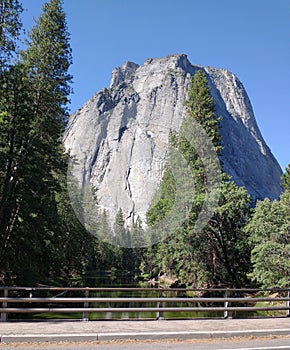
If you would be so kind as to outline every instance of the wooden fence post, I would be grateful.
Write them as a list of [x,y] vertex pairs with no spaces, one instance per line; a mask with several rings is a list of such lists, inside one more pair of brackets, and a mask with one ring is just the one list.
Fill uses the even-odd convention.
[[[83,312],[83,316],[82,320],[84,321],[88,321],[89,320],[89,316],[88,312]],[[89,290],[87,290],[89,289],[85,290],[85,297],[88,298],[89,298]],[[84,304],[84,308],[88,308],[89,306],[89,302],[85,302]]]
[[[228,310],[224,310],[224,319],[232,318],[231,317],[230,312]],[[230,297],[230,291],[226,290],[225,292],[225,296],[224,296],[225,298],[226,299],[229,297]],[[227,309],[229,305],[229,302],[227,300],[225,300],[224,305],[225,308]]]
[[[1,317],[0,322],[6,322],[7,320],[7,315],[8,317],[7,313],[1,313]],[[8,297],[9,290],[7,289],[9,288],[4,288],[3,294],[4,298],[7,297]],[[2,308],[6,308],[7,307],[7,303],[6,302],[2,302]]]
[[290,289],[288,289],[287,294],[288,301],[287,299],[286,303],[286,307],[288,308],[286,311],[286,317],[290,317],[290,303],[289,299],[290,297]]
[[[164,315],[162,311],[157,311],[156,319],[159,320],[164,320]],[[158,292],[158,297],[161,298],[163,297],[162,289],[161,288]],[[162,302],[159,302],[158,300],[157,304],[157,308],[162,308]]]

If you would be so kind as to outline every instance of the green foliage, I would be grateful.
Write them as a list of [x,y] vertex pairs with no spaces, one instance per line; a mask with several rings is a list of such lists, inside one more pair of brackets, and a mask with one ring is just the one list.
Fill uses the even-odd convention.
[[[73,279],[84,273],[89,254],[83,249],[89,244],[90,238],[75,217],[66,192],[66,177],[67,161],[61,140],[63,131],[71,79],[68,70],[71,63],[71,54],[65,16],[61,0],[52,0],[43,5],[43,13],[32,30],[26,51],[22,52],[21,60],[3,71],[0,78],[0,279],[6,283],[30,284],[43,283],[61,283],[65,279]],[[15,20],[14,39],[18,29],[18,15],[11,11],[11,23]],[[17,6],[17,1],[8,1],[4,3]]]
[[[188,116],[199,122],[206,132],[212,143],[214,144],[217,154],[220,155],[222,150],[221,141],[221,137],[219,133],[220,123],[221,119],[216,117],[214,109],[214,100],[211,95],[210,88],[208,84],[206,74],[201,70],[197,70],[190,82],[188,95],[188,99],[185,101],[185,105],[187,108],[187,112]],[[192,157],[192,152],[188,150],[191,154]],[[185,149],[189,149],[186,146]]]
[[[145,232],[142,226],[142,221],[139,216],[138,216],[134,223],[133,222],[133,226],[130,232],[131,236],[131,240],[132,244],[133,247],[142,247],[146,246],[147,242],[147,238],[145,234]],[[140,256],[141,255],[137,253],[140,252],[144,249],[140,249],[137,248],[136,251],[138,256]]]
[[16,226],[23,225],[23,219],[19,219],[20,208],[26,197],[28,199],[24,189],[25,183],[26,171],[33,166],[28,160],[32,155],[28,154],[26,145],[28,144],[31,122],[30,118],[31,114],[31,99],[28,93],[28,83],[25,74],[25,70],[21,63],[2,73],[0,80],[0,109],[1,113],[0,134],[0,258],[2,265],[5,259],[9,241],[12,239],[11,235]]
[[119,258],[119,263],[116,267],[120,270],[129,272],[129,271],[137,273],[136,272],[139,268],[143,253],[144,248],[143,250],[142,246],[144,242],[144,232],[142,228],[142,224],[140,218],[135,221],[131,229],[125,227],[124,214],[120,208],[116,215],[114,226],[114,234],[115,242],[116,246],[113,248],[115,253]]
[[[43,5],[43,11],[29,35],[28,47],[22,54],[23,59],[28,68],[33,90],[35,97],[34,101],[36,110],[47,116],[47,111],[53,108],[54,118],[59,117],[62,122],[63,116],[63,108],[68,102],[68,96],[71,91],[70,85],[72,78],[68,71],[69,68],[72,63],[72,56],[69,41],[69,34],[67,30],[66,20],[66,16],[62,8],[63,0],[51,0]],[[54,103],[51,105],[51,98]]]
[[22,4],[17,0],[1,0],[0,3],[0,49],[0,73],[9,66],[11,59],[17,50],[17,41],[19,37],[21,31],[22,25],[21,21],[20,16],[23,11]]
[[290,191],[290,165],[288,165],[288,166],[285,171],[285,172],[282,176],[282,185],[286,191]]
[[[190,170],[190,178],[186,178],[186,182],[192,181],[193,185],[189,195],[187,217],[179,228],[161,242],[148,249],[141,265],[141,271],[146,278],[157,280],[165,276],[176,284],[190,286],[198,288],[218,285],[237,286],[247,281],[246,276],[250,268],[250,250],[246,233],[242,230],[250,215],[250,207],[251,199],[243,188],[239,188],[231,181],[227,175],[223,173],[220,194],[220,200],[206,226],[196,232],[195,225],[209,189],[208,177],[206,171],[211,170],[214,174],[219,174],[218,162],[207,163],[205,168],[201,154],[204,149],[195,149],[195,145],[203,145],[203,135],[197,132],[194,126],[196,122],[204,129],[212,143],[213,151],[218,156],[222,156],[221,138],[219,133],[220,119],[215,116],[213,99],[210,94],[210,90],[205,73],[199,69],[190,81],[188,99],[185,103],[187,110],[180,132],[176,135],[172,135],[170,140],[171,146],[168,161],[160,187],[159,194],[147,214],[147,221],[149,225],[153,225],[164,218],[171,208],[177,196],[187,192],[181,191],[180,182],[177,187],[177,172],[173,175],[168,169],[173,169],[175,164],[172,160],[177,158],[172,156],[174,148],[181,155]],[[194,143],[187,136],[192,129],[193,137],[199,141]]]
[[233,286],[239,286],[244,285],[248,282],[246,277],[251,268],[250,261],[250,247],[247,235],[244,229],[245,224],[249,220],[251,213],[250,207],[251,199],[244,188],[240,188],[231,181],[223,181],[221,185],[220,199],[219,204],[215,209],[214,213],[208,224],[203,230],[207,237],[210,248],[210,253],[211,258],[209,262],[209,266],[213,280],[217,285],[226,284]]
[[147,225],[152,226],[156,223],[165,218],[166,214],[169,212],[173,205],[175,199],[175,195],[176,191],[174,177],[171,170],[166,166],[160,187],[156,197],[153,203],[148,211],[146,215],[147,221]]
[[290,225],[290,192],[286,191],[282,195],[279,201],[272,202],[268,199],[258,202],[252,219],[246,227],[252,247],[251,259],[253,266],[253,270],[250,276],[252,280],[258,282],[261,286],[266,288],[279,287],[288,287],[290,283]]

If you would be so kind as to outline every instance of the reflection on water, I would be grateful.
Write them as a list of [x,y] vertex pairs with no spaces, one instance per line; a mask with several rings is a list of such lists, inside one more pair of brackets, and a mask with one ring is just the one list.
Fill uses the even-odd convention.
[[86,274],[85,279],[85,286],[88,287],[140,287],[141,280],[137,278],[135,274],[131,272],[127,271],[121,271],[114,268],[109,269],[111,270],[92,271]]
[[[176,318],[182,318],[219,317],[223,317],[223,312],[165,312],[161,315],[155,312],[98,312],[89,314],[89,320],[104,319],[108,320],[113,319],[155,319],[162,316],[166,319]],[[121,287],[125,288],[144,287],[149,288],[150,286],[143,281],[135,278],[135,275],[125,272],[114,270],[107,271],[100,271],[97,273],[91,273],[86,278],[86,285],[89,287],[109,287],[107,288]],[[165,292],[163,291],[161,296],[160,294],[162,290],[158,291],[152,289],[152,291],[137,291],[132,289],[132,291],[98,291],[90,292],[90,297],[105,297],[120,298],[124,297],[129,298],[155,298],[159,296],[166,297],[192,296],[185,292],[181,296],[179,291],[169,291]],[[123,308],[158,307],[157,303],[124,302],[120,303],[111,302],[109,303],[92,303],[91,306],[97,308],[114,307]],[[185,307],[198,306],[198,304],[193,305],[192,303],[172,303],[166,305],[172,307],[178,306]]]
[[[69,298],[74,297],[119,298],[149,298],[166,297],[171,298],[186,297],[190,298],[191,302],[169,302],[161,304],[156,301],[143,303],[135,301],[129,302],[115,302],[111,300],[105,302],[93,303],[62,303],[52,304],[57,308],[68,308],[77,307],[81,309],[85,307],[104,308],[140,308],[173,307],[223,306],[225,302],[198,303],[193,301],[192,297],[197,296],[196,291],[165,289],[150,288],[150,285],[143,281],[136,279],[134,275],[123,271],[118,271],[113,269],[109,271],[103,271],[92,273],[86,276],[85,287],[105,288],[97,291],[89,290],[84,291],[74,290],[57,291],[41,290],[33,292],[33,297],[45,297],[56,298],[60,296]],[[224,315],[223,311],[214,312],[204,311],[201,307],[200,312],[164,312],[159,314],[156,312],[129,312],[125,310],[122,312],[93,312],[85,316],[81,313],[72,314],[68,313],[59,313],[19,314],[9,314],[9,319],[19,318],[48,319],[74,319],[81,319],[98,320],[103,319],[107,320],[118,319],[150,319],[163,318],[167,319],[204,318],[222,318]],[[270,312],[264,311],[258,311],[254,312],[240,312],[231,314],[234,318],[252,316],[268,316]],[[203,291],[202,297],[224,297],[225,290]],[[20,291],[15,291],[11,296],[27,298],[29,292],[32,298],[32,292],[25,290]],[[43,304],[35,302],[30,306],[36,308],[43,307]],[[121,288],[118,290],[106,290],[106,288]],[[135,288],[146,287],[146,290],[136,290]],[[231,306],[239,306],[232,303]],[[235,297],[243,296],[236,294]]]

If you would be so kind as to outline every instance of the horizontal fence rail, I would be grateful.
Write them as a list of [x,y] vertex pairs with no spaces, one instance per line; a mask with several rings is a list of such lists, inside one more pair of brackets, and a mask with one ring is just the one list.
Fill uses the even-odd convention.
[[[231,317],[233,312],[250,312],[265,311],[270,312],[283,311],[288,318],[290,314],[290,289],[201,289],[161,288],[65,288],[43,287],[34,288],[28,287],[0,287],[0,292],[3,296],[0,299],[0,304],[1,322],[7,321],[9,314],[31,314],[48,313],[53,314],[82,313],[82,320],[89,320],[89,313],[156,313],[156,318],[160,319],[164,318],[164,312],[177,313],[185,312],[188,313],[217,312],[222,313],[224,318]],[[143,297],[95,297],[90,295],[97,293],[141,292],[150,295]],[[215,293],[224,295],[221,297],[204,297],[194,296],[199,294],[203,295],[208,293],[213,294]],[[67,293],[72,293],[74,292],[81,293],[85,296],[77,297],[63,297]],[[43,293],[58,293],[57,295],[44,297],[36,295]],[[266,293],[271,294],[268,296],[256,296],[260,293]],[[172,293],[182,295],[179,297],[167,295]],[[158,294],[158,297],[151,297],[152,293]],[[28,296],[19,296],[19,294],[28,294]],[[127,307],[130,303],[135,305]],[[191,295],[183,296],[191,292]],[[244,296],[240,296],[244,293],[248,294]]]

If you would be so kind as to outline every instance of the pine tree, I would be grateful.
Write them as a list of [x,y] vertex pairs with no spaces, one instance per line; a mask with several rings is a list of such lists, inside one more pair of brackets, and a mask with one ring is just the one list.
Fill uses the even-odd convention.
[[[222,170],[222,145],[220,132],[220,124],[221,118],[216,117],[214,103],[207,80],[206,74],[198,70],[191,81],[186,105],[189,119],[187,123],[190,124],[190,118],[199,123],[205,131],[213,145],[214,151],[219,158],[221,169],[217,168],[218,163],[214,162],[206,164],[206,169],[198,152],[191,147],[187,140],[180,139],[179,143],[181,151],[191,165],[195,186],[192,209],[185,226],[185,247],[198,247],[199,254],[195,254],[195,266],[201,266],[205,269],[201,276],[208,276],[207,285],[214,285],[226,284],[237,287],[241,282],[246,282],[246,275],[249,270],[249,260],[250,252],[246,234],[244,233],[243,228],[250,215],[250,209],[251,199],[244,189],[240,189],[231,181],[229,176]],[[197,230],[195,228],[195,223],[200,212],[210,186],[206,172],[209,168],[220,177],[221,185],[219,189],[219,201],[216,205],[206,225]],[[189,248],[188,254],[192,256],[192,250]]]
[[229,285],[234,288],[249,283],[247,276],[251,269],[250,256],[250,245],[248,241],[248,235],[244,228],[251,216],[251,198],[243,187],[239,188],[234,182],[225,180],[221,183],[220,198],[219,203],[214,212],[212,217],[202,231],[208,243],[208,259],[207,264],[210,274],[212,283],[216,285]]
[[[221,119],[215,116],[215,109],[214,100],[211,94],[210,88],[207,79],[206,74],[201,70],[197,70],[193,77],[190,81],[187,100],[185,101],[185,105],[187,108],[187,116],[194,119],[195,121],[199,122],[206,132],[207,136],[209,137],[215,148],[217,155],[220,156],[222,152],[221,137],[219,132]],[[184,151],[184,153],[189,152],[191,158],[194,152],[190,152],[190,149],[187,147]],[[182,142],[183,140],[179,141]]]
[[[187,112],[179,132],[171,141],[174,146],[186,161],[191,172],[191,177],[194,184],[187,218],[179,229],[177,229],[166,239],[147,251],[148,269],[146,271],[146,260],[142,264],[143,275],[148,275],[152,278],[169,273],[174,276],[178,283],[198,287],[224,284],[236,286],[240,281],[244,281],[246,274],[249,270],[249,248],[246,236],[242,229],[249,216],[249,209],[250,199],[245,190],[238,188],[219,167],[223,165],[211,157],[205,158],[204,154],[209,154],[205,148],[209,147],[211,153],[222,159],[221,137],[219,132],[221,119],[216,117],[214,110],[214,101],[210,94],[210,90],[205,73],[199,69],[189,83],[188,98],[185,103]],[[149,224],[154,219],[158,218],[157,213],[167,209],[167,202],[171,205],[173,200],[168,193],[172,193],[169,188],[176,188],[175,193],[179,195],[180,185],[171,182],[167,176],[162,179],[160,200],[148,211]],[[215,194],[220,191],[220,202],[212,201],[216,207],[210,209],[215,209],[207,219],[206,225],[196,225],[205,202],[211,191]],[[208,174],[209,170],[223,181],[213,192]],[[208,137],[211,141],[211,145],[205,142]]]
[[[28,92],[29,88],[28,80],[25,75],[25,70],[22,64],[18,64],[3,73],[1,77],[0,110],[0,195],[0,270],[6,269],[10,270],[7,254],[13,256],[11,249],[11,245],[16,239],[15,235],[18,228],[23,222],[18,219],[25,200],[25,180],[28,163],[27,145],[31,128],[32,101]],[[16,269],[15,263],[13,265]]]
[[249,236],[249,241],[252,247],[251,256],[251,261],[253,265],[253,269],[250,275],[252,281],[257,283],[264,288],[282,287],[288,287],[290,282],[290,229],[290,169],[288,165],[282,177],[282,185],[285,191],[281,195],[279,200],[271,201],[267,198],[258,202],[254,210],[253,216],[246,227],[246,231]]
[[[72,232],[76,232],[72,226],[67,230],[69,225],[63,221],[59,214],[65,210],[60,207],[60,198],[66,198],[63,193],[66,176],[67,162],[62,143],[62,134],[64,129],[71,78],[68,72],[72,59],[66,22],[61,0],[52,0],[43,5],[43,12],[30,34],[30,40],[27,44],[27,50],[21,53],[22,61],[10,70],[16,74],[3,75],[2,82],[11,86],[7,93],[1,96],[1,127],[5,131],[0,138],[0,161],[5,165],[2,169],[0,208],[1,252],[1,267],[6,273],[7,279],[9,269],[21,281],[33,283],[53,276],[64,271],[70,263],[62,260],[63,267],[60,263],[59,256],[63,256],[63,248],[59,245],[62,235],[71,234],[70,239],[76,239]],[[82,247],[80,241],[77,245],[80,254]],[[68,247],[68,261],[72,258]]]
[[157,201],[155,200],[151,205],[151,206],[146,214],[146,221],[149,226],[153,226],[157,222],[165,218],[166,214],[172,207],[174,202],[176,189],[175,184],[174,177],[169,167],[165,167],[165,169],[159,191],[160,195],[157,194]]
[[285,191],[289,191],[290,193],[290,163],[285,170],[285,172],[282,176],[282,185]]
[[6,69],[10,62],[12,57],[14,56],[17,51],[17,43],[22,27],[20,16],[23,10],[22,4],[17,0],[1,0],[0,3],[0,74],[5,69]]
[[4,259],[4,253],[7,249],[7,244],[11,234],[11,227],[15,222],[15,213],[17,212],[19,205],[16,200],[15,193],[15,188],[18,180],[16,176],[17,166],[22,155],[23,151],[23,140],[26,136],[28,131],[27,122],[25,116],[29,109],[28,105],[29,97],[27,94],[27,83],[23,77],[23,68],[19,64],[14,67],[11,64],[11,60],[15,55],[17,51],[17,44],[22,26],[20,15],[23,10],[21,3],[17,0],[2,0],[0,3],[0,105],[0,265],[2,256]]
[[26,197],[24,203],[28,204],[24,211],[24,215],[29,216],[34,215],[32,224],[38,232],[38,237],[35,238],[34,243],[39,242],[38,253],[40,259],[45,258],[53,268],[50,269],[51,273],[62,267],[54,263],[57,261],[59,237],[63,234],[58,208],[57,193],[61,194],[65,187],[62,182],[66,179],[67,160],[62,143],[62,138],[67,110],[68,96],[71,91],[70,84],[72,78],[68,72],[72,59],[71,51],[69,43],[69,35],[66,24],[66,19],[61,0],[52,0],[43,5],[43,12],[30,33],[27,48],[21,55],[26,68],[30,88],[29,93],[32,100],[32,116],[33,123],[29,135],[29,141],[27,145],[28,165],[25,174]]

